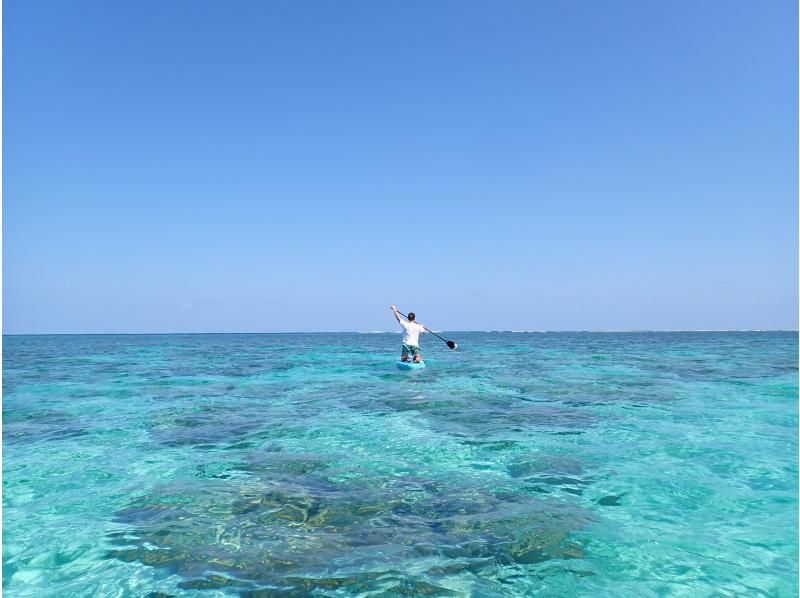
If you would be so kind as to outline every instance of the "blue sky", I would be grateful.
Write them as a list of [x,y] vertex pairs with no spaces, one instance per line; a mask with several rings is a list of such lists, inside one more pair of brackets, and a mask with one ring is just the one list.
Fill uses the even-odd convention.
[[3,17],[3,295],[4,333],[367,330],[395,328],[388,304],[416,311],[421,321],[440,329],[716,329],[797,328],[797,18],[795,2],[710,1],[436,2],[272,1],[205,2],[6,0]]

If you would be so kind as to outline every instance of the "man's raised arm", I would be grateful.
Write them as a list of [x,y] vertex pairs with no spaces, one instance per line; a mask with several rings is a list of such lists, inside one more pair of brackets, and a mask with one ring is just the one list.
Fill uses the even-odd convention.
[[402,321],[395,305],[391,305],[390,308],[393,312],[398,322],[402,325]]

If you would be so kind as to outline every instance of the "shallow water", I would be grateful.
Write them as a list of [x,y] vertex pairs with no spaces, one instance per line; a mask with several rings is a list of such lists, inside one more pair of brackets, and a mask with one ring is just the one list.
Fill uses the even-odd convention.
[[798,346],[796,333],[451,333],[461,350],[450,351],[437,339],[424,338],[426,370],[400,371],[395,366],[400,337],[390,334],[51,336],[5,337],[3,351],[3,591],[8,596],[442,596],[532,596],[797,595]]

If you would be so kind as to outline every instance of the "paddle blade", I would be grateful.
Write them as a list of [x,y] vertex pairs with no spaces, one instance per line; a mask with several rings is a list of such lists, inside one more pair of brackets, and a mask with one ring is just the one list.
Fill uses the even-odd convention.
[[450,340],[446,341],[446,343],[450,349],[457,349],[457,345],[458,346],[454,341]]

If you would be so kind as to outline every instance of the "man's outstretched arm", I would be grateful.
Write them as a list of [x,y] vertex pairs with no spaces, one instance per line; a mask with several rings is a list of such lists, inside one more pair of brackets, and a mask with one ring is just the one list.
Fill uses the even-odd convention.
[[390,307],[394,314],[398,322],[402,325],[402,321],[395,305],[391,305]]

